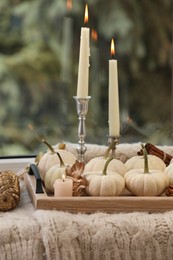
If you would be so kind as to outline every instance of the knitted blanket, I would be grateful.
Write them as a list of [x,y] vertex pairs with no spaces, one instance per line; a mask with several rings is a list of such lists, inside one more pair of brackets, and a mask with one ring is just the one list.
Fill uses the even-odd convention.
[[173,211],[162,214],[134,213],[120,214],[113,214],[97,213],[89,215],[81,214],[73,214],[61,212],[37,210],[34,215],[41,227],[41,234],[46,252],[47,260],[54,260],[56,259],[71,260],[75,259],[80,260],[143,260],[169,260],[173,259]]
[[0,260],[36,260],[43,259],[43,255],[44,249],[43,242],[40,233],[40,226],[37,222],[33,217],[34,209],[29,196],[26,189],[24,182],[21,182],[21,197],[19,205],[14,210],[7,212],[0,212]]
[[[163,213],[153,214],[135,212],[131,213],[108,214],[99,212],[94,214],[71,214],[67,212],[36,210],[33,207],[25,186],[25,182],[21,182],[21,198],[19,206],[12,211],[8,212],[0,212],[0,260],[39,260],[43,259],[54,260],[58,259],[68,260],[111,260],[115,259],[128,260],[169,260],[173,259],[173,211]],[[131,145],[119,145],[116,152],[124,155],[129,158],[134,155],[140,150],[140,144],[135,144]],[[99,156],[103,154],[105,150],[105,146],[89,145],[86,155],[86,161],[91,159],[94,156]],[[162,147],[163,150],[173,156],[173,147]],[[67,144],[67,149],[75,152],[75,145]]]

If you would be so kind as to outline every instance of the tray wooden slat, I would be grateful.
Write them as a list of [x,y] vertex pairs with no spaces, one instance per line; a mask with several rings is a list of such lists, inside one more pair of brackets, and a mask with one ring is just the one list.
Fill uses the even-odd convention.
[[36,177],[25,174],[25,180],[27,187],[29,193],[36,209],[53,210],[65,211],[73,213],[92,213],[100,211],[101,212],[111,213],[120,212],[132,212],[136,211],[159,212],[163,212],[173,210],[173,197],[162,196],[154,197],[146,197],[128,196],[106,197],[94,197],[90,196],[82,197],[62,197],[58,198],[53,196],[48,196],[45,190],[42,194],[35,194],[36,183],[35,178]]

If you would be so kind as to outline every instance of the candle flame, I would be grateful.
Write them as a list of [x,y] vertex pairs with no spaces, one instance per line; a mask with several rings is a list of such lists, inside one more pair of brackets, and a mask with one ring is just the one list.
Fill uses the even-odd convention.
[[111,42],[111,56],[113,57],[115,54],[115,46],[114,39],[112,39]]
[[72,0],[67,0],[66,2],[66,6],[68,10],[71,10],[72,8]]
[[92,29],[91,34],[91,38],[95,41],[99,40],[98,39],[98,35],[96,30]]
[[88,5],[86,3],[85,9],[84,22],[84,24],[87,24],[88,22]]
[[65,174],[63,172],[62,179],[64,183],[65,181]]

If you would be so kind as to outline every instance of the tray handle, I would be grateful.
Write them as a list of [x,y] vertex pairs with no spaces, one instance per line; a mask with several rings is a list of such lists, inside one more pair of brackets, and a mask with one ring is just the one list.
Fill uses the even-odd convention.
[[34,164],[30,164],[29,176],[30,175],[34,175],[36,180],[36,189],[35,193],[44,193],[42,186],[42,182],[37,166]]

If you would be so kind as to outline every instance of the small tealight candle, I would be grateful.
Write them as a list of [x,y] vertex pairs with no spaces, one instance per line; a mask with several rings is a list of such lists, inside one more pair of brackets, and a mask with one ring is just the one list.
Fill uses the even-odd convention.
[[62,179],[59,179],[55,180],[54,187],[54,196],[57,197],[65,197],[72,196],[73,190],[73,181],[71,179],[65,178],[65,177],[64,175]]

